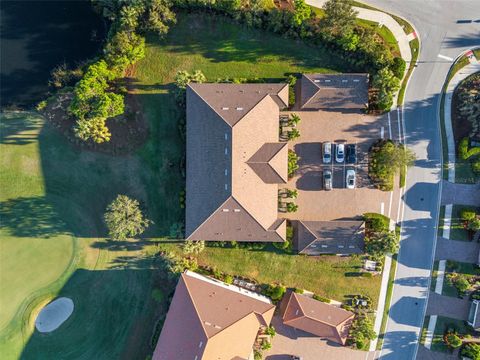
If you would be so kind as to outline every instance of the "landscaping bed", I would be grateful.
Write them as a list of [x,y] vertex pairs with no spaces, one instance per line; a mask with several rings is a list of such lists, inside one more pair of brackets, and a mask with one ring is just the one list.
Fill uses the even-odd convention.
[[452,210],[451,224],[450,231],[450,239],[452,240],[467,241],[471,241],[473,238],[475,232],[468,230],[468,222],[461,217],[462,211],[471,209],[478,214],[480,213],[480,208],[473,208],[468,206],[458,205],[453,205]]
[[432,351],[445,352],[453,352],[453,349],[446,344],[444,340],[445,333],[451,332],[455,333],[461,338],[467,336],[472,333],[472,329],[467,325],[465,321],[445,317],[441,316],[438,316],[433,336],[431,348]]
[[444,283],[442,294],[447,296],[460,297],[468,296],[474,299],[480,299],[480,268],[475,264],[458,262],[447,260],[445,274],[446,281]]

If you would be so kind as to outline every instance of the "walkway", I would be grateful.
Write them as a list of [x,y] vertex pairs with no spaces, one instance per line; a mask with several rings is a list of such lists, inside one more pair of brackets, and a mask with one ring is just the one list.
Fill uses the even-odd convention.
[[453,94],[455,89],[461,81],[472,74],[480,71],[480,62],[477,60],[476,62],[472,62],[456,73],[450,81],[446,90],[444,108],[444,115],[445,129],[447,140],[448,162],[448,182],[455,183],[455,167],[456,153],[451,116],[451,106]]
[[431,291],[429,295],[429,300],[427,308],[426,315],[435,315],[447,317],[462,320],[467,320],[470,306],[470,302],[467,298],[463,299],[447,296],[437,294]]
[[435,255],[436,260],[440,260],[444,259],[470,263],[477,263],[480,249],[480,243],[476,242],[459,241],[451,240],[439,237],[437,239],[437,247]]
[[480,184],[459,184],[444,180],[443,182],[442,201],[441,199],[442,205],[449,204],[454,204],[476,206],[480,206]]

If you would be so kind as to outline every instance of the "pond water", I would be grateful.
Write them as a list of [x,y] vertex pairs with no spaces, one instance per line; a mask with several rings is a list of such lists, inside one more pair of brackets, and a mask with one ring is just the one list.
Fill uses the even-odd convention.
[[105,34],[105,25],[103,20],[93,9],[89,0],[56,1],[6,1],[2,0],[0,8],[0,19],[1,23],[0,38],[1,75],[0,80],[0,103],[1,107],[14,104],[21,107],[27,107],[43,99],[49,89],[48,84],[51,70],[56,66],[65,63],[72,66],[81,61],[92,57],[100,50]]

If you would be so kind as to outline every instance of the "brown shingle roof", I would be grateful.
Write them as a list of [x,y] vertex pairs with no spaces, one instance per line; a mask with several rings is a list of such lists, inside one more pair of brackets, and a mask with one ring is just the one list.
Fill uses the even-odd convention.
[[340,110],[362,110],[368,102],[368,74],[303,74],[301,80],[301,109],[306,110],[331,110],[335,109]]
[[278,142],[279,112],[279,100],[285,107],[288,100],[288,84],[190,84],[187,88],[187,166],[186,233],[187,239],[196,240],[275,241],[285,241],[286,234],[271,229],[278,219],[278,184],[287,182],[287,164],[288,150],[286,144]]
[[340,343],[344,345],[348,336],[348,332],[355,315],[352,312],[324,303],[303,295],[291,292],[289,297],[286,298],[288,302],[283,313],[283,322],[285,324],[318,336],[324,338]]
[[364,244],[364,221],[359,221],[338,220],[340,221],[298,221],[296,225],[296,236],[294,240],[295,249],[300,253],[309,255],[330,254],[347,254],[362,253]]
[[180,360],[221,359],[247,359],[252,351],[252,347],[260,327],[269,325],[273,315],[274,307],[267,298],[246,291],[194,273],[186,272],[181,277],[177,285],[173,299],[152,359],[159,360],[167,360],[176,359]]

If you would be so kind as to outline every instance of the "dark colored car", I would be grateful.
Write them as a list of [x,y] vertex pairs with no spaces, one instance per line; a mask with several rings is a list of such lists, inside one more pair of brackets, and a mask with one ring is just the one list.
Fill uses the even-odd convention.
[[355,164],[356,162],[356,144],[348,144],[346,147],[346,163],[349,164]]
[[332,190],[332,173],[329,169],[323,171],[323,179],[324,189],[328,191],[331,190]]

